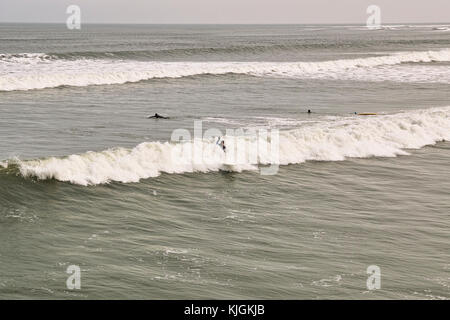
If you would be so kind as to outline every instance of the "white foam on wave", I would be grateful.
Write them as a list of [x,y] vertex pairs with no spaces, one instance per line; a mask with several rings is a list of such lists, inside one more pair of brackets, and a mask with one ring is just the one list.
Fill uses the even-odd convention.
[[[356,116],[323,121],[307,125],[301,128],[280,132],[279,141],[279,160],[276,164],[284,165],[302,163],[309,160],[322,161],[340,161],[353,157],[364,158],[376,156],[381,157],[392,157],[409,154],[404,149],[415,149],[443,140],[450,141],[450,107],[411,111],[390,115],[367,117]],[[156,142],[145,142],[132,149],[116,148],[98,152],[88,152],[83,154],[24,161],[16,161],[23,177],[34,177],[38,179],[54,179],[81,185],[96,185],[114,181],[128,183],[157,176],[163,173],[177,173],[217,171],[221,169],[231,170],[239,172],[245,170],[257,170],[259,165],[272,164],[271,160],[264,154],[259,154],[255,161],[231,166],[227,165],[225,154],[216,144],[214,138],[197,141],[190,141],[182,143]],[[255,136],[225,136],[226,146],[248,144],[255,140]],[[201,161],[181,161],[187,146],[196,151],[203,149],[203,157]],[[270,145],[271,141],[265,141]]]
[[[263,77],[270,76],[305,78],[344,79],[358,79],[361,73],[365,73],[365,79],[371,81],[398,80],[395,76],[398,72],[403,72],[404,76],[401,81],[436,82],[450,83],[450,68],[442,66],[438,76],[433,76],[433,72],[426,70],[422,72],[406,67],[400,68],[399,64],[410,63],[450,62],[450,49],[437,51],[415,52],[401,52],[382,56],[354,59],[346,59],[316,62],[173,62],[91,59],[68,60],[60,59],[42,54],[0,55],[0,91],[26,90],[56,87],[65,85],[70,86],[83,86],[127,83],[157,78],[175,78],[205,74],[223,75],[229,73],[244,74]],[[395,71],[385,66],[396,67]],[[374,73],[373,77],[369,76]]]
[[28,53],[6,54],[0,54],[0,66],[4,67],[8,65],[11,67],[14,65],[20,64],[31,65],[35,65],[44,61],[57,60],[57,57],[45,54],[46,53]]
[[268,117],[261,117],[258,116],[254,117],[239,118],[211,117],[206,117],[201,120],[212,123],[228,125],[228,126],[246,128],[268,128],[270,129],[275,128],[284,129],[302,126],[302,125],[317,122],[317,120],[310,120],[300,119],[281,117],[274,117],[276,116]]

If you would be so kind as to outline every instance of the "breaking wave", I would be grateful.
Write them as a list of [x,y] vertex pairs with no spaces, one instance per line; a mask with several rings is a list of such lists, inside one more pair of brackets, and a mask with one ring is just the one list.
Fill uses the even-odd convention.
[[[390,157],[408,154],[407,149],[415,149],[441,141],[450,141],[450,107],[411,111],[396,114],[365,117],[355,116],[323,121],[306,125],[296,129],[280,132],[279,139],[274,140],[270,133],[268,136],[247,134],[224,137],[227,148],[226,154],[217,146],[214,138],[193,140],[181,142],[144,142],[132,149],[115,148],[99,152],[89,152],[62,157],[54,157],[32,160],[11,160],[2,163],[2,167],[10,171],[14,168],[17,174],[42,180],[52,179],[86,186],[115,182],[130,183],[157,176],[162,173],[177,174],[192,172],[206,172],[222,170],[232,171],[257,170],[262,166],[272,164],[288,165],[302,163],[306,161],[341,161],[347,158]],[[247,157],[244,162],[230,161],[227,154],[233,154],[232,150],[251,150],[256,145],[258,149],[256,158]],[[194,161],[192,154],[202,155]],[[276,150],[276,156],[266,150]],[[266,148],[258,148],[263,144]]]
[[[221,75],[233,73],[262,77],[271,76],[300,78],[339,79],[373,81],[437,82],[450,83],[450,71],[447,65],[435,66],[429,70],[428,63],[435,62],[450,62],[450,49],[438,51],[414,52],[400,52],[389,55],[365,58],[314,62],[172,62],[85,58],[81,59],[63,59],[52,55],[32,53],[22,54],[0,54],[0,91],[27,90],[49,88],[64,86],[80,86],[118,84],[161,78],[176,78],[206,74]],[[411,65],[415,63],[425,63],[427,67],[423,65]],[[408,63],[407,68],[401,65]]]

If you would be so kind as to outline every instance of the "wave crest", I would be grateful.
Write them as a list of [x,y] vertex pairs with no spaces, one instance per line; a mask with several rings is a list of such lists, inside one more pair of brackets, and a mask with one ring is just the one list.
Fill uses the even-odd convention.
[[450,62],[450,49],[438,51],[416,52],[403,52],[385,56],[317,62],[174,62],[90,59],[66,60],[43,54],[34,54],[4,55],[0,56],[0,91],[27,90],[49,88],[64,86],[81,86],[115,84],[120,84],[158,78],[177,78],[205,74],[222,75],[232,73],[263,77],[268,76],[308,78],[340,79],[378,81],[408,81],[439,82],[450,83],[450,72],[448,66],[442,66],[440,72],[430,72],[426,70],[408,69],[401,69],[391,70],[392,66],[409,63]]
[[[114,181],[126,183],[135,182],[165,173],[207,172],[225,169],[239,172],[245,170],[257,170],[259,165],[276,164],[285,165],[302,163],[309,160],[322,161],[341,161],[347,158],[390,157],[409,154],[404,149],[415,149],[441,141],[450,141],[450,107],[413,111],[391,115],[374,116],[369,118],[351,117],[332,121],[328,120],[280,133],[278,159],[276,163],[272,163],[271,159],[260,153],[254,161],[229,166],[225,155],[212,138],[182,143],[158,142],[145,142],[132,149],[116,148],[98,152],[88,152],[83,154],[24,161],[14,161],[23,177],[33,177],[41,180],[54,179],[81,185],[96,185]],[[255,141],[255,136],[225,136],[227,150],[232,146],[247,145]],[[201,161],[181,161],[187,146],[194,149],[202,148],[203,157]]]

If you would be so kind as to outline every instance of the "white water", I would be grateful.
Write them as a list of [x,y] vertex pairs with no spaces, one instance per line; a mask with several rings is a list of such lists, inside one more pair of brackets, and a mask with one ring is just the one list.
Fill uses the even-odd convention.
[[[261,137],[257,140],[254,136],[226,136],[227,154],[223,153],[213,138],[179,143],[145,142],[132,149],[116,148],[98,152],[92,152],[60,158],[56,157],[25,161],[13,161],[19,165],[20,173],[25,177],[34,177],[40,179],[54,179],[82,185],[95,185],[114,181],[126,183],[157,176],[164,173],[208,172],[222,169],[237,171],[258,169],[258,165],[273,163],[276,158],[259,151],[256,159],[237,163],[232,166],[224,165],[230,161],[226,157],[235,145],[247,150],[257,142],[261,146],[263,141],[270,147],[270,142]],[[404,149],[415,149],[444,140],[450,140],[450,107],[411,111],[390,115],[364,117],[356,116],[324,121],[306,125],[297,129],[281,132],[279,138],[278,160],[274,163],[282,165],[302,163],[309,160],[324,161],[341,161],[351,157],[365,158],[374,156],[383,157],[392,157],[409,154]],[[187,151],[190,147],[197,156],[203,154],[203,159],[192,162]]]
[[218,75],[230,73],[243,74],[258,76],[271,76],[304,78],[339,79],[374,81],[431,82],[450,83],[450,68],[446,66],[432,66],[431,71],[428,66],[401,65],[407,63],[450,62],[450,49],[438,51],[414,52],[400,52],[384,56],[354,59],[347,59],[319,62],[164,62],[148,61],[87,59],[71,60],[65,60],[43,54],[0,54],[0,91],[29,90],[56,87],[65,85],[72,86],[82,86],[112,84],[119,84],[157,78],[175,78],[205,74],[213,74]]

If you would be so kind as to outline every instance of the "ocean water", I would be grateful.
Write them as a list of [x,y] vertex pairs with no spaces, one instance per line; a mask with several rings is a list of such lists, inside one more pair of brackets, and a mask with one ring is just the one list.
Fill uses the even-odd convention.
[[[372,31],[357,25],[83,25],[81,30],[67,30],[64,25],[0,24],[0,299],[450,299],[450,142],[450,27],[443,25],[394,25]],[[236,148],[262,143],[277,150],[275,158],[259,153],[247,163],[230,163],[227,157]],[[219,130],[228,150],[225,154],[216,144],[215,138],[194,137],[195,124],[201,123],[204,134],[207,129]],[[68,267],[74,265],[81,269],[81,289],[67,288]],[[369,291],[367,267],[380,267],[381,288]],[[192,133],[192,138],[177,142],[170,138],[176,129]],[[203,151],[201,161],[190,159],[186,150]],[[265,168],[280,164],[274,175],[261,175]],[[280,133],[275,136],[254,136],[252,130]],[[166,120],[146,118],[156,112],[171,118]],[[364,117],[357,113],[376,113]]]

